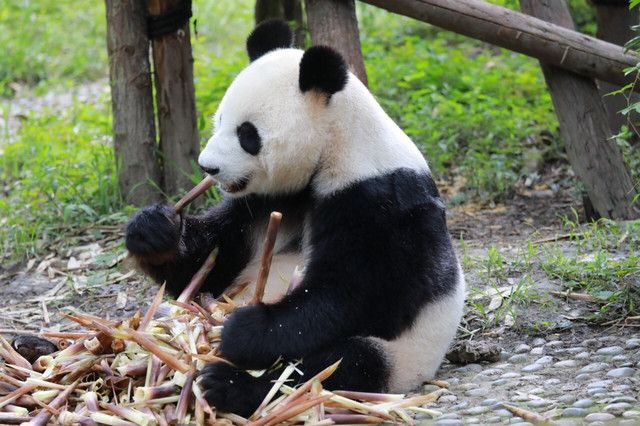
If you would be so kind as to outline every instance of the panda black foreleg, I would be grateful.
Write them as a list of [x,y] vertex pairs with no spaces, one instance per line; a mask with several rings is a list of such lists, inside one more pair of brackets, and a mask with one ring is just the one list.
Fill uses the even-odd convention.
[[[331,390],[352,390],[366,392],[386,392],[388,387],[389,371],[388,362],[382,349],[369,339],[358,337],[351,337],[301,357],[301,362],[297,367],[304,375],[294,373],[289,379],[288,385],[293,386],[304,382],[340,359],[340,366],[332,375],[323,382],[325,388]],[[244,416],[250,416],[262,401],[282,371],[282,367],[268,372],[263,376],[256,378],[243,371],[221,362],[208,364],[201,374],[201,380],[207,400],[219,410],[231,412]]]

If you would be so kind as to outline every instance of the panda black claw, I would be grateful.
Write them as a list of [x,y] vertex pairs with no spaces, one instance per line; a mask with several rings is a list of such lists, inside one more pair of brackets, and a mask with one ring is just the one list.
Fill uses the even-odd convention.
[[244,417],[249,417],[257,408],[270,388],[270,382],[268,379],[256,378],[241,370],[235,368],[223,362],[207,364],[200,375],[200,382],[205,393],[205,397],[208,402],[218,410],[237,414]]
[[179,240],[179,219],[175,211],[169,206],[161,204],[156,204],[144,208],[135,214],[128,224],[126,229],[125,244],[127,248],[132,254],[140,256],[151,256],[161,254],[171,253],[177,251]]

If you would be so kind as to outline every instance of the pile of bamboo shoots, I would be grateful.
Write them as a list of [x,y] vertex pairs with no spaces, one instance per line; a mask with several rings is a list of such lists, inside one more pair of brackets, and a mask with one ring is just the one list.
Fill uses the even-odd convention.
[[[160,290],[144,315],[138,313],[126,320],[110,320],[75,312],[63,316],[79,325],[82,331],[70,333],[42,332],[42,336],[56,342],[60,350],[50,355],[41,356],[32,364],[14,350],[8,342],[0,336],[0,357],[5,361],[0,366],[0,424],[122,425],[223,424],[247,425],[373,423],[392,422],[410,424],[412,420],[410,413],[425,413],[436,417],[439,413],[420,406],[438,399],[443,390],[410,398],[400,394],[376,394],[322,389],[322,382],[339,367],[337,362],[296,388],[288,386],[290,376],[302,369],[304,365],[291,364],[283,366],[281,374],[253,415],[247,419],[232,413],[221,413],[207,403],[204,392],[198,381],[198,374],[207,362],[222,361],[218,348],[225,319],[237,306],[231,296],[224,294],[218,299],[202,295],[197,303],[193,299],[215,262],[218,250],[214,250],[180,297],[176,301],[163,302],[164,286]],[[259,276],[252,304],[261,300],[280,215],[274,214],[266,240],[263,266],[267,269]],[[264,373],[252,371],[254,375]]]

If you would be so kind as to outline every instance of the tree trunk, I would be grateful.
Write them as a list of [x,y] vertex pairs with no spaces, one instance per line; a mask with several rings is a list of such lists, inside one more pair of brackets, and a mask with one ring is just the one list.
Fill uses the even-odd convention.
[[[179,195],[194,184],[189,177],[194,171],[193,164],[197,159],[200,150],[198,136],[193,77],[193,60],[190,39],[189,21],[188,21],[177,30],[152,39],[152,48],[155,76],[156,102],[158,113],[160,149],[162,153],[164,185],[165,192],[170,195]],[[159,15],[180,6],[184,0],[148,0],[148,11],[150,15]]]
[[389,11],[414,18],[434,25],[452,31],[534,57],[542,61],[579,74],[617,84],[621,86],[631,82],[630,78],[624,76],[623,69],[635,66],[639,59],[637,55],[624,52],[623,48],[560,26],[480,0],[361,0],[366,3],[381,7]]
[[255,9],[255,25],[269,19],[282,19],[290,23],[294,23],[294,45],[300,48],[304,48],[305,42],[305,33],[303,15],[301,0],[256,0]]
[[359,33],[354,0],[306,0],[307,21],[312,44],[316,45],[320,44],[332,47],[342,54],[353,73],[366,85],[368,84],[365,68],[360,45]]
[[140,206],[160,199],[158,189],[161,179],[160,167],[157,158],[151,76],[148,52],[149,42],[146,33],[146,12],[144,0],[106,0],[107,30],[107,46],[108,50],[113,117],[113,125],[115,156],[118,167],[118,179],[120,191],[127,202]]
[[[624,162],[622,155],[615,142],[609,138],[612,134],[607,119],[607,115],[594,81],[545,63],[541,61],[541,66],[552,97],[562,134],[565,140],[568,157],[573,169],[583,182],[593,206],[601,216],[616,219],[630,219],[636,217],[637,213],[633,207],[634,188],[631,176]],[[520,0],[522,11],[573,30],[574,24],[565,0]]]
[[[599,0],[594,2],[596,6],[597,15],[597,37],[605,41],[622,46],[628,41],[637,34],[630,27],[640,23],[640,15],[637,8],[629,9],[627,0],[621,1]],[[602,81],[598,81],[598,85],[605,104],[613,132],[618,132],[622,126],[627,123],[627,116],[620,114],[621,110],[627,107],[627,101],[623,95],[616,95],[606,96],[607,94],[619,89],[619,86]],[[633,113],[630,118],[635,121],[638,121],[638,113]],[[640,97],[634,96],[631,102],[636,102],[640,101]]]

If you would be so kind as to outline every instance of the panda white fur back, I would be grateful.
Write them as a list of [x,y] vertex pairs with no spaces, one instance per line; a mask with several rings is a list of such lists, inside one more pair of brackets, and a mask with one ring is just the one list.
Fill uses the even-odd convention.
[[[342,58],[329,48],[291,49],[291,30],[283,23],[274,20],[256,28],[247,43],[251,64],[239,74],[225,94],[214,117],[215,131],[199,158],[200,166],[217,180],[226,200],[203,215],[179,218],[169,206],[149,206],[134,216],[127,228],[127,246],[144,270],[177,294],[213,247],[220,247],[218,263],[205,283],[205,290],[218,294],[231,285],[255,281],[259,267],[260,248],[270,210],[284,212],[264,304],[238,309],[225,324],[221,347],[224,356],[242,369],[268,368],[279,356],[287,360],[302,359],[303,380],[340,358],[343,364],[327,383],[327,387],[369,391],[407,392],[435,374],[455,334],[463,310],[465,283],[447,231],[443,206],[423,155],[401,129],[390,119],[363,84],[347,70]],[[250,415],[281,371],[274,369],[257,379],[224,363],[209,364],[202,374],[207,400],[220,409]],[[300,285],[290,294],[285,294],[295,266],[301,267]],[[239,297],[252,295],[252,286]]]

